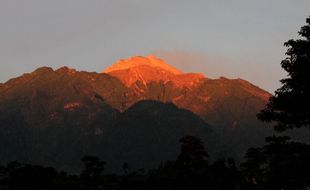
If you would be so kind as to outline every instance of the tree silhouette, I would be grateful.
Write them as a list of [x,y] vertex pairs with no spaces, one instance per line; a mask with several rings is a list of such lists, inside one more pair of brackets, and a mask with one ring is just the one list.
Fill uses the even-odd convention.
[[55,169],[50,167],[37,166],[27,165],[23,165],[25,166],[15,167],[12,171],[12,168],[10,169],[9,174],[9,189],[18,190],[20,189],[31,190],[52,189],[54,181],[58,178],[58,174],[56,170]]
[[[210,168],[208,172],[209,184],[210,189],[231,190],[236,188],[238,181],[238,173],[237,168],[235,165],[235,161],[232,159],[228,159],[226,162],[226,159],[219,159],[214,162],[214,163],[210,165]],[[206,179],[203,180],[206,181]]]
[[275,130],[282,131],[290,128],[309,127],[310,125],[310,101],[308,100],[310,96],[310,17],[306,19],[307,25],[303,26],[299,32],[299,35],[303,38],[296,40],[289,40],[284,45],[289,48],[286,53],[287,57],[281,63],[282,68],[288,73],[288,77],[281,80],[282,87],[275,91],[275,95],[271,97],[265,109],[258,114],[259,119],[266,122],[276,121]]
[[104,165],[107,164],[103,161],[100,161],[98,157],[92,156],[85,156],[81,159],[85,166],[85,167],[81,174],[82,177],[86,177],[90,178],[100,176],[102,173],[104,169]]
[[246,162],[242,164],[242,166],[245,178],[245,184],[248,189],[271,189],[275,190],[280,189],[303,189],[310,185],[310,146],[306,144],[295,142],[291,142],[288,137],[279,137],[273,136],[271,137],[267,137],[266,141],[268,144],[261,148],[253,148],[248,150],[246,158]]
[[208,164],[208,158],[209,156],[205,149],[202,141],[198,138],[194,136],[186,136],[180,139],[181,147],[181,152],[177,159],[177,163],[183,166],[188,168],[195,169],[200,168]]
[[102,173],[104,170],[105,162],[100,160],[98,157],[92,156],[86,155],[88,156],[85,156],[81,159],[84,164],[85,168],[84,169],[81,173],[81,178],[84,182],[85,189],[97,189],[98,187],[102,182],[101,177],[102,177]]

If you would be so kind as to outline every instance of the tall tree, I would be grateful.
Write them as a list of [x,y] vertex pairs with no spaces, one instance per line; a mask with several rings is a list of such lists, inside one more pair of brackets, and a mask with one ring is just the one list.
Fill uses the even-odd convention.
[[102,173],[104,169],[105,164],[107,164],[103,161],[99,160],[99,158],[98,157],[86,155],[81,159],[85,166],[84,170],[82,171],[81,176],[85,178],[90,178],[99,177]]
[[202,168],[200,167],[204,166],[208,165],[208,161],[209,155],[205,149],[202,141],[198,137],[192,136],[185,136],[180,139],[181,147],[181,153],[178,157],[176,162],[184,167],[185,167],[193,169]]
[[291,39],[284,44],[288,49],[286,53],[287,57],[281,63],[282,68],[288,73],[287,78],[281,80],[282,87],[275,91],[275,95],[271,97],[265,109],[258,114],[259,119],[266,122],[275,122],[274,130],[283,131],[290,128],[310,127],[310,100],[309,102],[310,94],[310,17],[306,19],[307,25],[303,26],[299,32],[301,39],[293,40]]

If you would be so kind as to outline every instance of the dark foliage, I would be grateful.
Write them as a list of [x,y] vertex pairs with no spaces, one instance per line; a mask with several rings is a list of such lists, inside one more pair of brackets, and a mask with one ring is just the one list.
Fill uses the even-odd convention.
[[276,122],[275,129],[281,131],[291,128],[310,127],[310,105],[309,101],[310,93],[310,17],[306,20],[307,24],[300,29],[299,35],[304,38],[296,40],[290,40],[283,44],[289,48],[286,53],[287,57],[281,63],[282,68],[288,73],[288,77],[281,80],[282,85],[283,86],[276,91],[274,96],[271,97],[267,106],[258,116],[258,118],[266,122]]
[[[25,165],[13,162],[5,167],[0,168],[0,187],[3,189],[18,189],[35,190],[44,189],[48,190],[57,189],[82,189],[95,190],[99,189],[124,190],[130,189],[141,190],[148,189],[152,190],[159,189],[195,189],[204,187],[207,188],[223,190],[230,190],[236,188],[239,180],[238,175],[238,171],[233,160],[220,160],[209,166],[208,154],[204,147],[202,142],[199,138],[192,136],[186,136],[180,139],[181,145],[181,152],[176,161],[169,161],[162,164],[156,169],[151,170],[145,173],[142,169],[121,175],[103,174],[105,163],[98,158],[93,156],[86,156],[81,159],[84,164],[84,169],[80,175],[69,175],[64,172],[58,172],[52,168],[32,165]],[[128,164],[124,164],[124,169],[128,168]]]
[[310,146],[306,144],[294,142],[289,141],[289,137],[279,137],[273,136],[265,138],[267,143],[268,141],[268,144],[261,148],[252,148],[248,150],[247,154],[247,158],[246,162],[242,164],[243,172],[245,178],[245,182],[246,186],[255,189],[268,189],[275,190],[288,189],[292,190],[297,189],[304,189],[310,185]]
[[186,168],[192,171],[196,171],[200,169],[200,168],[208,165],[208,160],[207,160],[209,156],[205,149],[204,148],[203,143],[199,138],[192,136],[186,136],[180,139],[181,147],[181,154],[178,156],[177,163],[180,167]]
[[[103,173],[104,169],[105,163],[98,158],[93,156],[86,156],[81,159],[84,164],[84,170],[78,175],[69,175],[64,172],[57,172],[54,168],[20,164],[16,162],[12,162],[5,167],[0,167],[0,189],[52,190],[57,189],[76,189],[99,190],[103,189],[118,190],[129,190],[133,189],[138,190],[177,189],[175,190],[196,189],[233,190],[296,190],[309,188],[310,182],[310,146],[305,144],[292,142],[286,137],[276,137],[274,136],[266,138],[268,144],[260,148],[252,148],[248,150],[246,161],[241,164],[241,169],[238,169],[233,159],[219,159],[210,164],[208,158],[208,154],[199,138],[192,136],[186,136],[181,139],[181,152],[175,161],[169,161],[165,162],[155,169],[147,171],[139,170],[126,173],[122,175],[107,174]],[[124,169],[128,168],[128,164],[124,164]]]

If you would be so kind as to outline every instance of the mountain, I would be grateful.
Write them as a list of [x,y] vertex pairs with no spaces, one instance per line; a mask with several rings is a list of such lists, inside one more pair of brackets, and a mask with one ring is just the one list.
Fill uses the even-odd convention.
[[218,149],[220,149],[222,145],[219,144],[217,135],[212,127],[204,122],[200,117],[187,110],[180,109],[171,103],[163,103],[156,101],[140,101],[122,113],[118,119],[116,125],[108,131],[106,131],[106,136],[103,137],[105,144],[110,145],[107,149],[110,154],[104,155],[105,160],[110,160],[109,165],[116,166],[120,164],[120,160],[128,162],[131,169],[148,168],[153,168],[158,166],[161,161],[170,160],[174,160],[180,152],[179,140],[184,136],[189,135],[197,136],[203,140],[205,146],[212,155],[216,154]]
[[[167,67],[168,64],[153,55],[146,57],[139,56],[120,61],[103,71],[105,73],[117,78],[132,91],[132,101],[125,104],[130,105],[141,100],[154,100],[162,102],[171,102],[180,108],[189,110],[198,115],[208,123],[215,127],[215,129],[221,136],[222,142],[237,152],[237,157],[241,158],[248,147],[257,145],[263,143],[263,137],[271,134],[273,130],[257,120],[256,115],[266,104],[271,94],[264,90],[242,79],[228,79],[224,77],[217,79],[210,79],[199,73],[185,73],[180,71],[176,72],[173,67]],[[158,63],[156,65],[152,64],[154,62]],[[119,111],[127,107],[121,109],[117,108]]]
[[72,69],[64,68],[54,71],[50,68],[40,68],[33,72],[11,80],[4,84],[4,88],[0,94],[0,145],[1,163],[15,160],[19,160],[24,162],[37,163],[48,165],[56,165],[61,168],[70,169],[67,164],[78,163],[78,159],[85,154],[97,153],[98,149],[94,145],[96,140],[95,136],[101,132],[105,128],[113,125],[119,112],[104,102],[103,98],[95,92],[88,81],[89,76],[97,77],[101,80],[107,82],[115,80],[114,86],[121,85],[118,81],[109,76],[104,75],[100,76],[83,73],[79,73]]
[[128,162],[133,170],[142,167],[148,168],[156,166],[162,161],[175,158],[179,153],[178,140],[182,137],[190,134],[202,137],[210,149],[215,145],[215,135],[210,126],[197,116],[189,111],[178,108],[174,105],[151,101],[138,102],[122,113],[111,106],[122,107],[121,103],[126,99],[129,89],[118,80],[106,74],[81,72],[65,67],[55,70],[45,67],[6,82],[0,92],[0,164],[15,160],[28,163],[52,166],[69,171],[77,171],[80,166],[80,158],[87,154],[99,156],[108,163],[109,171],[118,171],[124,162]]
[[37,164],[49,165],[75,172],[80,166],[79,159],[86,154],[97,155],[107,162],[110,171],[119,171],[123,162],[128,162],[131,169],[148,168],[154,167],[163,161],[176,158],[179,151],[178,139],[186,135],[194,135],[200,137],[204,142],[212,158],[225,157],[233,157],[238,160],[242,159],[246,150],[250,147],[261,145],[264,141],[264,137],[272,134],[272,129],[257,120],[256,113],[265,106],[271,94],[242,79],[229,79],[222,77],[218,79],[210,79],[199,73],[185,73],[177,69],[153,55],[145,57],[139,56],[121,60],[106,69],[101,73],[78,71],[65,67],[56,70],[46,67],[39,68],[32,72],[10,80],[0,85],[0,164],[15,160]]
[[106,73],[119,79],[128,87],[137,86],[136,82],[138,81],[144,85],[146,85],[151,82],[162,82],[167,83],[165,82],[173,81],[175,85],[184,86],[191,86],[200,79],[204,78],[203,74],[198,74],[188,73],[184,74],[180,71],[172,66],[166,63],[162,60],[158,58],[154,55],[150,55],[146,57],[140,56],[132,57],[128,59],[123,59],[117,62],[103,71],[103,73]]
[[[165,102],[171,102],[183,108],[190,110],[199,115],[204,116],[208,113],[216,111],[218,115],[218,111],[227,110],[227,106],[233,107],[236,109],[242,108],[244,113],[253,112],[257,113],[265,104],[268,100],[271,94],[244,80],[240,79],[229,79],[222,77],[219,79],[212,79],[206,78],[203,74],[191,73],[183,73],[170,66],[162,60],[152,55],[146,57],[139,56],[130,58],[127,60],[121,60],[106,69],[102,72],[117,78],[132,91],[135,101],[146,99],[158,100]],[[233,121],[230,125],[234,123]]]

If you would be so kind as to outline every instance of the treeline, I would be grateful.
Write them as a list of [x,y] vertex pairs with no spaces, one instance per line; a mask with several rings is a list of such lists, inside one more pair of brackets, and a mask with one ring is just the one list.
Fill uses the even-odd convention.
[[290,141],[288,137],[270,137],[266,138],[267,143],[264,147],[248,149],[245,162],[237,166],[233,159],[220,159],[209,164],[209,156],[200,139],[193,136],[187,136],[180,139],[181,147],[181,151],[179,156],[173,161],[168,161],[160,165],[158,168],[147,171],[141,170],[130,172],[130,165],[126,163],[123,164],[123,174],[105,174],[104,170],[106,163],[98,158],[91,156],[86,156],[81,159],[84,165],[84,167],[80,174],[69,174],[62,171],[60,172],[53,168],[33,165],[21,164],[17,162],[13,162],[4,167],[0,167],[0,189],[37,190],[85,189],[96,190],[106,189],[111,190],[126,190],[132,189],[137,190],[154,189],[202,189],[225,190],[259,190],[263,189],[270,190],[280,190],[284,189],[289,190],[305,189],[310,187],[310,146],[305,144]]

